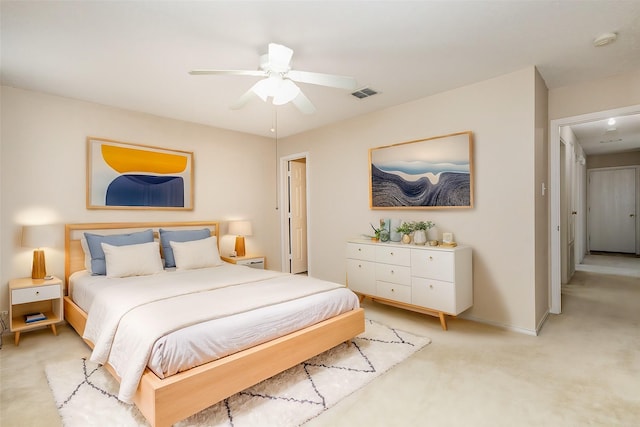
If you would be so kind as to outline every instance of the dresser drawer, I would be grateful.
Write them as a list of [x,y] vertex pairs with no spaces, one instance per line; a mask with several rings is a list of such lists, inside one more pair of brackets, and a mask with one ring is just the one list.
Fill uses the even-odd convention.
[[371,295],[375,294],[376,287],[375,284],[375,263],[367,261],[352,259],[347,259],[347,284],[350,289],[356,292]]
[[28,288],[16,289],[12,290],[11,304],[19,304],[60,298],[61,294],[61,289],[60,285],[50,285],[48,286],[40,286]]
[[412,275],[419,277],[444,281],[454,281],[454,264],[455,256],[454,252],[434,250],[419,250],[415,249],[411,251],[411,259]]
[[347,243],[347,258],[359,259],[362,260],[375,261],[375,245],[370,245],[354,243]]
[[398,284],[381,281],[376,281],[376,296],[387,299],[404,303],[411,304],[411,286],[402,285]]
[[412,304],[451,314],[458,314],[456,311],[455,285],[453,283],[414,277],[412,279]]
[[375,274],[376,280],[411,286],[411,272],[410,267],[406,267],[397,265],[383,264],[376,264],[375,269]]
[[376,262],[406,266],[411,266],[411,253],[409,248],[402,248],[385,246],[383,244],[375,247],[375,258]]

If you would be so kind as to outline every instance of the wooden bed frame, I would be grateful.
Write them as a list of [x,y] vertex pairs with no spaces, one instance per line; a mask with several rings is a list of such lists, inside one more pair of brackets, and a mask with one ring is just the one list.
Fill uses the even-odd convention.
[[[134,398],[134,403],[152,426],[169,426],[261,381],[268,378],[350,339],[364,331],[364,310],[359,308],[271,341],[205,364],[163,379],[159,378],[147,368],[142,377]],[[208,227],[219,240],[219,222],[166,222],[66,224],[65,229],[65,282],[68,286],[70,274],[84,269],[84,254],[80,242],[80,235],[85,231],[103,234],[150,229],[191,229]],[[64,318],[82,337],[88,315],[70,299],[69,295],[64,297]],[[111,374],[119,381],[118,377],[109,365],[105,365]],[[94,344],[85,340],[92,349]]]

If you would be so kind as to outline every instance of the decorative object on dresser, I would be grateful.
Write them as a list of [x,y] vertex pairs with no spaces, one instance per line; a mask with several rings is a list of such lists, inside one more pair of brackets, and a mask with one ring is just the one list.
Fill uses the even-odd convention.
[[21,245],[24,247],[35,248],[33,253],[32,272],[32,279],[44,279],[46,275],[46,267],[44,247],[55,247],[59,246],[62,240],[62,227],[55,224],[47,224],[45,225],[26,225],[22,227]]
[[[431,339],[395,329],[374,321],[367,319],[364,333],[323,353],[201,411],[186,420],[176,423],[176,427],[234,426],[239,427],[266,426],[298,426],[317,416],[343,399],[429,344]],[[136,426],[147,425],[142,415],[136,408],[116,400],[117,383],[103,367],[84,359],[75,358],[62,362],[47,364],[45,372],[64,426],[69,427],[82,427],[89,425]]]
[[9,281],[10,303],[9,316],[10,330],[15,333],[15,346],[19,345],[20,333],[44,326],[50,326],[54,335],[57,335],[56,324],[63,320],[63,293],[62,280],[56,277],[47,280],[41,279],[26,278],[13,279]]
[[473,208],[473,166],[472,155],[473,151],[472,132],[467,131],[452,134],[373,148],[369,149],[370,183],[370,209],[417,209],[440,208]]
[[245,236],[252,236],[252,225],[250,221],[233,221],[229,223],[229,234],[236,235],[235,248],[236,256],[241,257],[246,256],[245,243]]
[[411,225],[412,230],[414,230],[414,235],[413,240],[416,245],[425,245],[427,241],[427,231],[435,225],[432,221],[414,221]]
[[226,262],[239,265],[244,265],[252,268],[261,269],[266,269],[266,257],[261,255],[246,255],[239,257],[237,256],[233,257],[221,256],[221,259]]
[[456,316],[471,307],[473,302],[472,265],[472,251],[470,247],[461,245],[454,248],[445,248],[425,246],[409,246],[391,243],[385,244],[376,244],[366,240],[352,240],[347,243],[347,284],[350,289],[360,295],[361,299],[368,297],[375,301],[438,317],[443,329],[447,330],[446,315]]
[[411,241],[411,233],[413,230],[411,223],[404,222],[396,228],[396,232],[400,234],[401,234],[401,242],[405,244],[409,244]]
[[171,150],[159,147],[134,144],[100,138],[87,137],[87,209],[153,209],[176,210],[193,210],[193,153],[179,150]]

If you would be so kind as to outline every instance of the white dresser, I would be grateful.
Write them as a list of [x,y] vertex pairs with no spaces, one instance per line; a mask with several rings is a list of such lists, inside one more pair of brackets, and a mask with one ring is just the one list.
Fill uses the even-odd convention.
[[466,245],[449,248],[390,243],[379,243],[366,240],[352,240],[347,243],[347,286],[363,298],[368,297],[375,301],[439,317],[443,330],[447,329],[445,315],[457,315],[473,305],[472,265],[472,249]]

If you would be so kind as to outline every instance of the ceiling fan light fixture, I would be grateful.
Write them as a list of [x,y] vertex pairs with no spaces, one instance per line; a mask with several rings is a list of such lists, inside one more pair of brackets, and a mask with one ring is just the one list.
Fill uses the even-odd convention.
[[272,75],[267,78],[259,81],[254,85],[252,89],[255,94],[259,96],[262,100],[266,102],[268,97],[273,97],[278,91],[281,84],[281,79],[276,75]]
[[299,87],[294,83],[290,80],[284,79],[278,89],[277,92],[273,98],[273,105],[283,105],[292,101],[296,98],[301,91]]

